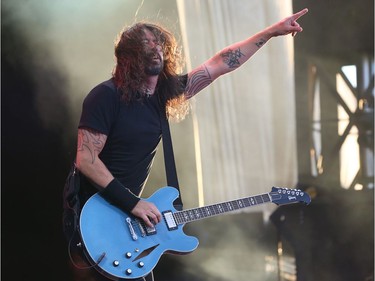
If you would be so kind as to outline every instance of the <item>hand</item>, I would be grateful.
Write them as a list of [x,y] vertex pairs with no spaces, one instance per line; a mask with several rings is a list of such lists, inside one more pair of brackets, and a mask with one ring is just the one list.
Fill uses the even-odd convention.
[[298,32],[302,32],[302,28],[297,22],[297,20],[308,12],[307,8],[304,9],[286,18],[275,24],[270,27],[271,33],[274,36],[286,35],[291,33],[294,37]]
[[161,214],[154,204],[143,200],[140,200],[136,205],[131,212],[133,215],[137,217],[142,219],[148,227],[152,227],[156,224],[160,222],[162,217]]

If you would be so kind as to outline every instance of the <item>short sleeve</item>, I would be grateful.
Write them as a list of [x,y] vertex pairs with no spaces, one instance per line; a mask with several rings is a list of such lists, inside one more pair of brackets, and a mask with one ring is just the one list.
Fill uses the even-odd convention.
[[182,93],[185,92],[186,88],[188,75],[186,74],[184,75],[179,76],[180,88],[179,90],[181,94]]
[[103,83],[92,89],[83,101],[82,110],[81,116],[79,124],[79,128],[89,128],[97,131],[103,134],[108,135],[115,120],[118,113],[119,107],[120,98],[119,94],[115,90],[108,86]]

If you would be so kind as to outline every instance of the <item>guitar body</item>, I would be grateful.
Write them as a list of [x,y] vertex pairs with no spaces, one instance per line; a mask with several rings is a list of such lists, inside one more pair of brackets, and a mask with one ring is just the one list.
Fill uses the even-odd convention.
[[177,211],[173,206],[173,202],[178,196],[178,190],[172,187],[165,187],[158,190],[149,198],[144,200],[153,203],[162,214],[163,220],[152,228],[147,228],[142,221],[130,214],[124,212],[107,201],[98,193],[92,196],[85,204],[81,212],[80,221],[80,232],[86,256],[94,267],[102,274],[113,280],[135,279],[145,276],[152,271],[164,253],[187,254],[195,250],[199,243],[197,238],[185,234],[182,229],[186,223],[265,203],[271,202],[279,205],[297,203],[309,204],[312,200],[307,193],[297,189],[293,189],[273,187],[269,193],[248,197],[192,209]]
[[172,202],[178,197],[178,192],[175,188],[169,187],[164,187],[155,192],[152,196],[145,200],[154,204],[163,215],[164,220],[156,225],[154,230],[145,228],[143,223],[138,220],[133,216],[121,210],[108,202],[98,193],[94,195],[87,201],[82,210],[80,218],[80,231],[86,254],[90,261],[100,273],[113,280],[124,279],[133,279],[142,277],[151,272],[158,262],[161,256],[165,253],[186,254],[192,252],[197,248],[199,243],[197,238],[186,235],[183,231],[183,225],[175,225],[173,228],[173,222],[168,222],[169,214],[176,212]]

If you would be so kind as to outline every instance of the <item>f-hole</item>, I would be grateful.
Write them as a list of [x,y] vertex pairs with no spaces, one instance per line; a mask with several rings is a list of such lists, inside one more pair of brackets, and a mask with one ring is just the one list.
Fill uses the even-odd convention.
[[147,256],[155,250],[160,244],[158,244],[156,245],[151,247],[147,249],[146,249],[139,254],[133,261],[136,261],[146,256]]

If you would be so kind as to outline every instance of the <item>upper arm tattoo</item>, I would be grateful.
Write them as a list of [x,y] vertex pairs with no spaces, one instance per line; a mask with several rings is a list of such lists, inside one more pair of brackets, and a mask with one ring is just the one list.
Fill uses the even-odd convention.
[[92,163],[94,163],[97,156],[102,150],[106,141],[106,136],[100,133],[90,129],[79,129],[78,132],[78,138],[77,151],[81,151],[81,152],[85,151],[89,153],[91,155]]
[[203,65],[203,66],[196,69],[196,70],[192,71],[188,78],[188,80],[186,88],[187,98],[190,98],[213,82],[212,78],[205,65]]
[[237,48],[239,49],[232,51],[234,50],[229,49],[225,51],[224,51],[219,55],[223,58],[223,62],[229,66],[229,68],[235,68],[241,65],[239,58],[245,55],[242,53],[240,48]]

